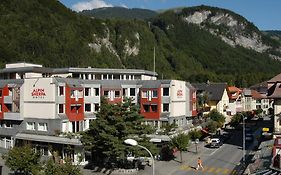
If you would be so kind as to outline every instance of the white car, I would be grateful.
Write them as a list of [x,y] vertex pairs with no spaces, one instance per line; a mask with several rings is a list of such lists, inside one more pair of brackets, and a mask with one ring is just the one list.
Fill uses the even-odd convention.
[[219,148],[222,144],[222,143],[219,138],[212,138],[210,142],[210,147],[213,148]]

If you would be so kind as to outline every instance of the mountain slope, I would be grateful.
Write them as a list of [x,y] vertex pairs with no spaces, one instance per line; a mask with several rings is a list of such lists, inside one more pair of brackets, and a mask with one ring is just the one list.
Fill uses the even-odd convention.
[[143,20],[155,17],[157,14],[155,11],[144,9],[135,8],[131,9],[120,7],[106,7],[104,8],[95,9],[89,10],[85,10],[81,12],[80,13],[80,14],[92,17],[104,19],[114,19],[112,18],[119,19],[141,19]]
[[275,30],[271,30],[267,31],[263,31],[264,34],[272,38],[273,39],[274,39],[280,42],[281,44],[281,31]]
[[[257,52],[253,49],[249,49],[239,45],[232,45],[222,40],[221,36],[209,32],[214,28],[211,23],[197,24],[185,20],[188,16],[196,13],[194,8],[190,8],[162,13],[149,21],[140,20],[94,19],[74,12],[68,9],[56,0],[1,0],[0,5],[0,66],[12,62],[23,61],[43,64],[50,67],[84,67],[135,68],[153,70],[153,48],[156,47],[156,70],[161,78],[176,78],[194,82],[217,81],[225,81],[238,86],[248,86],[268,79],[281,71],[281,62],[272,59],[269,55],[272,49],[278,48],[272,40],[263,35],[260,36],[266,39],[264,44],[271,47],[263,52]],[[222,27],[218,27],[219,33],[224,35],[229,31]],[[247,35],[252,30],[259,34],[258,28],[242,31]],[[211,8],[212,13],[221,10]],[[200,9],[207,9],[210,7],[196,7]],[[240,21],[247,21],[241,17]],[[231,17],[232,12],[227,11]]]

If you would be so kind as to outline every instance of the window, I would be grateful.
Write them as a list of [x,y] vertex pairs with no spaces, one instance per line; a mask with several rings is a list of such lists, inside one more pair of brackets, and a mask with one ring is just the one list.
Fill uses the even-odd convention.
[[91,95],[90,91],[90,88],[85,88],[85,96],[91,96],[90,93]]
[[110,80],[114,77],[110,74],[108,76],[109,81]]
[[43,156],[48,156],[49,154],[48,150],[48,146],[42,145],[37,145],[36,147],[36,151],[37,151]]
[[71,90],[71,98],[74,98],[75,96],[75,90]]
[[0,121],[0,128],[3,128],[4,124],[3,125],[3,121]]
[[6,121],[5,124],[5,128],[12,128],[13,126],[12,122],[10,121]]
[[145,104],[143,105],[144,111],[145,112],[150,112],[149,107],[150,109],[150,106]]
[[2,97],[2,89],[0,89],[0,97]]
[[169,104],[168,103],[164,103],[163,106],[163,112],[169,112]]
[[130,88],[130,96],[135,96],[136,92],[135,93],[136,89],[134,88]]
[[157,90],[153,90],[152,92],[152,96],[153,98],[157,98],[158,95]]
[[115,98],[119,98],[120,96],[120,91],[115,91]]
[[99,88],[94,88],[95,92],[95,96],[99,96]]
[[147,91],[143,91],[142,94],[142,98],[147,98],[148,96],[148,95]]
[[163,88],[163,96],[169,96],[169,88]]
[[12,110],[12,104],[8,104],[6,103],[4,104],[8,110],[8,112],[11,112]]
[[64,87],[63,86],[59,86],[59,96],[63,96],[64,94]]
[[71,105],[71,113],[75,113],[78,114],[81,108],[81,105],[79,104],[75,105]]
[[99,104],[97,103],[93,105],[96,106],[94,108],[94,110],[96,113],[99,109]]
[[128,95],[127,94],[128,89],[127,88],[123,88],[123,93],[122,94],[124,97]]
[[48,130],[47,125],[47,123],[38,123],[38,131],[47,131]]
[[91,112],[91,104],[85,104],[85,112]]
[[154,105],[151,105],[151,108],[152,112],[157,112],[158,106],[156,104],[152,104]]
[[2,112],[2,104],[0,104],[0,112]]
[[59,104],[59,113],[64,113],[64,104]]
[[105,92],[104,90],[104,95],[105,97],[109,97],[109,91],[107,89]]
[[26,129],[29,130],[35,130],[35,122],[27,122],[26,125]]

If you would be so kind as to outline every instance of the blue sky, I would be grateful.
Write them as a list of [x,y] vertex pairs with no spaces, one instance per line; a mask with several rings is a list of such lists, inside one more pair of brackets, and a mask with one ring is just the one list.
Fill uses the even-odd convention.
[[64,5],[76,11],[87,9],[91,9],[95,8],[117,6],[121,6],[129,8],[142,8],[155,10],[186,6],[188,7],[192,6],[203,5],[201,4],[207,5],[224,8],[231,10],[243,16],[251,22],[253,22],[259,29],[264,30],[281,30],[281,0],[60,0]]

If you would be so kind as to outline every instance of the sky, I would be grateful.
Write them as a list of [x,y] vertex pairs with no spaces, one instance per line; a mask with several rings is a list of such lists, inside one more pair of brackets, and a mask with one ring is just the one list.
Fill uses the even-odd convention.
[[112,7],[116,6],[128,8],[142,8],[154,10],[160,10],[178,7],[188,7],[202,5],[206,5],[228,9],[245,17],[249,21],[253,23],[261,30],[281,30],[281,0],[60,0],[65,6],[72,9],[72,10],[79,11],[90,9],[105,7]]

